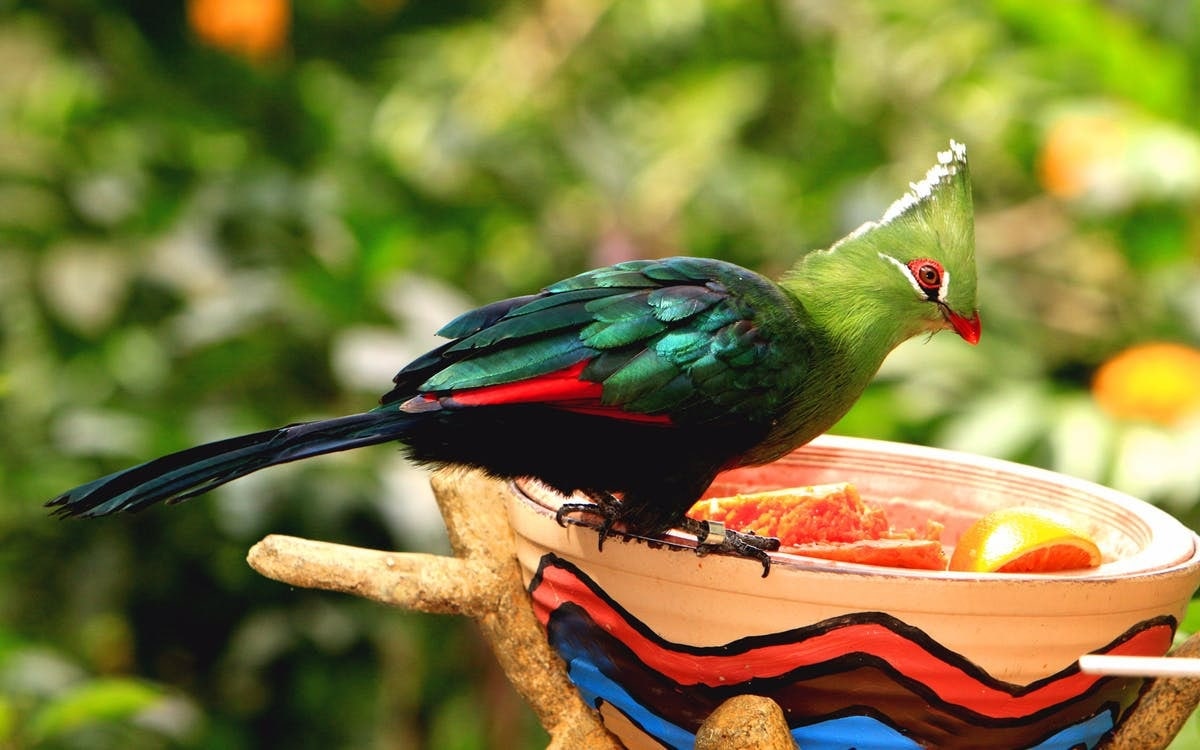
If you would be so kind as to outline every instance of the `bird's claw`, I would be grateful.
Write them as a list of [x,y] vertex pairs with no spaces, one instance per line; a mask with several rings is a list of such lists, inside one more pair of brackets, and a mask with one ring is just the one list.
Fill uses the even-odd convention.
[[697,535],[697,554],[703,555],[712,552],[750,558],[759,561],[763,568],[762,577],[766,577],[770,571],[771,561],[768,552],[779,550],[780,540],[774,537],[759,536],[751,532],[747,533],[725,528],[723,523],[711,521],[699,521],[686,517],[680,527],[685,531]]
[[562,527],[566,527],[566,516],[575,513],[584,513],[597,516],[601,519],[601,523],[597,530],[599,534],[598,550],[602,552],[605,539],[611,534],[613,528],[619,517],[618,509],[619,503],[613,496],[607,493],[587,493],[592,502],[573,502],[560,505],[555,514],[555,520]]

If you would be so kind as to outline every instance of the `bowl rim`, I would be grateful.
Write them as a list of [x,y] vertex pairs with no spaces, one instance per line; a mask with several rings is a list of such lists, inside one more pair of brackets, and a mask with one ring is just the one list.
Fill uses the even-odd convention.
[[[923,570],[826,560],[783,551],[771,552],[772,573],[828,573],[860,576],[969,582],[1036,581],[1042,583],[1064,582],[1105,584],[1114,581],[1128,581],[1142,577],[1160,577],[1191,570],[1200,565],[1200,536],[1165,511],[1147,502],[1103,485],[1046,469],[987,456],[907,443],[846,436],[823,435],[795,452],[811,451],[924,459],[951,464],[977,471],[1016,476],[1091,496],[1133,514],[1146,525],[1151,535],[1147,548],[1155,548],[1165,541],[1179,546],[1179,554],[1165,563],[1144,565],[1150,555],[1145,551],[1086,570],[1049,573],[983,573],[940,570]],[[516,479],[509,482],[515,497],[541,515],[553,519],[557,505],[548,504],[543,498],[563,496],[535,479]],[[662,537],[653,539],[634,534],[620,533],[623,538],[694,550],[698,543],[692,535],[672,529]],[[595,528],[568,517],[567,523],[584,528]]]

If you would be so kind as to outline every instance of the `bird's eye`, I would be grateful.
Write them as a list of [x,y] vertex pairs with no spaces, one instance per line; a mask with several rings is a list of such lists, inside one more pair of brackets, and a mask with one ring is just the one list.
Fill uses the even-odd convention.
[[935,261],[924,259],[919,259],[909,263],[909,268],[918,284],[923,290],[935,292],[939,290],[942,284],[943,272],[942,266]]

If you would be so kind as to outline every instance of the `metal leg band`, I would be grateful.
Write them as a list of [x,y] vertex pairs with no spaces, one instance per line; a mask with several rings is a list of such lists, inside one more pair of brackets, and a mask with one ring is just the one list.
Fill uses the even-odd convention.
[[705,521],[706,535],[699,543],[703,546],[718,546],[724,543],[726,538],[726,529],[724,523],[716,521]]

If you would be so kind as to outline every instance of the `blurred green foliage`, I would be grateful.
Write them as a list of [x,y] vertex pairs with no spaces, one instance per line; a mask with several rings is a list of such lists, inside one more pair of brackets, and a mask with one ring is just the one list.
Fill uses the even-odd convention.
[[1130,489],[1192,520],[1200,495],[1197,420],[1165,424],[1111,417],[1091,395],[1091,375],[1108,356],[1144,339],[1200,343],[1200,1],[1047,1],[551,0],[541,3],[228,0],[261,13],[239,16],[220,2],[0,1],[0,748],[541,747],[546,737],[508,687],[468,622],[398,612],[263,581],[244,565],[245,549],[270,531],[393,549],[444,549],[421,476],[384,448],[269,471],[179,508],[89,523],[51,522],[40,502],[95,475],[206,439],[365,408],[455,311],[626,257],[685,253],[722,257],[773,273],[881,212],[953,137],[969,144],[977,204],[983,343],[974,350],[947,336],[902,346],[839,432],[938,444],[1036,463]]

